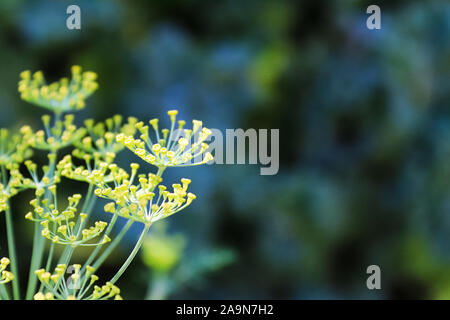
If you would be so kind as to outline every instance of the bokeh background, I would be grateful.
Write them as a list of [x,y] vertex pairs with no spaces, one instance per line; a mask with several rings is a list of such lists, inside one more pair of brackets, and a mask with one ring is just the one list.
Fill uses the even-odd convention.
[[[146,120],[155,117],[164,117],[168,109],[178,108],[182,119],[200,119],[211,128],[280,128],[280,170],[276,176],[259,176],[259,165],[216,165],[167,171],[167,180],[190,176],[198,200],[185,211],[172,217],[155,229],[149,242],[119,283],[125,298],[210,299],[272,298],[277,299],[437,299],[450,297],[450,4],[446,1],[378,1],[382,14],[382,30],[370,31],[365,26],[369,1],[296,1],[238,0],[112,1],[1,0],[0,5],[0,126],[14,128],[27,123],[37,128],[43,110],[21,101],[17,92],[18,75],[23,69],[43,70],[51,81],[68,74],[71,65],[78,64],[99,74],[100,89],[88,102],[88,107],[77,115],[78,121],[90,117],[100,120],[117,113]],[[123,262],[138,234],[137,227],[108,262],[102,272],[110,274]],[[27,262],[31,239],[30,228],[19,213],[17,220],[21,262]],[[82,30],[66,30],[66,11],[69,4],[79,4],[82,15]],[[366,267],[372,264],[380,265],[382,273],[382,290],[366,289]],[[133,159],[131,153],[125,152],[120,156],[123,164]],[[15,205],[26,214],[26,200]]]

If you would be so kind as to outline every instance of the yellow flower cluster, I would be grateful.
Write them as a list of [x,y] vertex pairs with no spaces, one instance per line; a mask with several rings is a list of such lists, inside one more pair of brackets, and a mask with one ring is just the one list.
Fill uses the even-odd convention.
[[65,264],[59,264],[55,267],[53,275],[52,274],[44,269],[40,269],[35,271],[35,273],[40,281],[45,285],[49,285],[51,282],[55,285],[59,284],[60,279],[62,279],[67,267]]
[[18,134],[10,134],[7,129],[0,129],[0,166],[6,169],[1,172],[1,177],[4,184],[0,182],[0,213],[8,209],[8,200],[20,191],[27,188],[26,184],[32,184],[32,181],[23,177],[19,170],[20,164],[26,159],[32,156],[32,151],[25,142],[22,136]]
[[88,135],[81,140],[74,141],[74,145],[79,149],[73,154],[80,158],[91,155],[95,158],[99,158],[103,161],[110,163],[113,161],[117,153],[123,149],[123,145],[117,142],[116,139],[117,134],[121,133],[129,135],[134,135],[136,131],[135,126],[137,122],[137,119],[133,117],[128,117],[128,122],[124,124],[122,123],[123,119],[120,115],[115,115],[114,117],[106,119],[106,121],[95,124],[93,120],[89,119],[84,122],[88,133]]
[[10,194],[5,189],[4,185],[0,183],[0,212],[2,212],[8,209],[8,201],[10,197]]
[[[79,300],[83,299],[88,300],[104,300],[109,299],[122,300],[120,293],[120,289],[116,286],[109,282],[102,286],[93,285],[100,279],[93,273],[95,269],[91,266],[87,266],[85,275],[81,277],[81,264],[76,264],[72,265],[72,273],[69,279],[69,284],[66,284],[63,276],[66,271],[70,272],[66,265],[60,264],[55,269],[53,274],[43,269],[36,270],[35,273],[47,292],[39,292],[33,296],[35,300],[53,300],[57,299],[66,300]],[[88,291],[94,286],[92,292]]]
[[115,164],[109,164],[100,160],[96,158],[92,167],[90,163],[91,157],[87,153],[84,157],[86,162],[86,166],[75,166],[70,155],[66,155],[57,165],[58,172],[63,176],[73,180],[82,181],[87,183],[96,185],[104,183],[112,182],[114,178],[119,176],[128,177],[126,171],[119,167]]
[[82,72],[81,66],[73,66],[71,70],[72,72],[72,79],[64,78],[56,82],[47,85],[42,71],[38,71],[33,74],[29,71],[23,71],[20,75],[21,79],[18,84],[18,90],[23,100],[48,109],[58,114],[63,112],[79,110],[85,108],[85,99],[89,97],[98,87],[97,80],[97,74],[90,71]]
[[21,163],[26,159],[32,156],[32,151],[24,141],[20,135],[16,134],[10,134],[7,129],[0,129],[0,166],[4,166],[12,162],[17,163]]
[[149,126],[144,124],[142,121],[137,123],[136,127],[140,133],[140,137],[136,139],[131,135],[121,134],[117,135],[116,140],[124,145],[143,160],[158,167],[175,167],[199,165],[214,159],[210,152],[205,152],[208,148],[208,144],[204,142],[212,133],[208,128],[202,126],[202,122],[194,119],[192,129],[183,129],[185,125],[185,120],[178,120],[178,129],[175,130],[176,115],[179,114],[177,110],[167,111],[171,121],[171,129],[162,129],[160,133],[158,125],[158,119],[153,119],[148,122],[153,128],[155,135],[155,144],[151,138],[149,131]]
[[[167,217],[187,207],[197,197],[192,193],[187,193],[188,186],[191,181],[188,179],[181,179],[181,184],[172,184],[173,189],[170,193],[165,186],[159,184],[163,181],[161,177],[152,173],[138,175],[138,184],[133,184],[139,166],[136,164],[131,164],[132,173],[130,179],[123,176],[114,177],[114,186],[112,187],[105,183],[99,185],[95,192],[97,196],[114,201],[105,205],[104,210],[106,211],[134,221],[140,222],[146,225],[150,225],[154,222]],[[157,195],[155,192],[158,186]]]
[[4,257],[1,259],[0,260],[0,285],[3,284],[7,283],[13,280],[14,279],[14,275],[10,272],[5,270],[10,263],[10,261],[8,258]]
[[[6,186],[0,183],[0,212],[5,211],[8,207],[8,200],[19,192],[28,189],[36,189],[43,193],[43,189],[52,186],[60,181],[59,173],[50,174],[48,171],[48,166],[43,166],[44,175],[40,179],[37,172],[37,165],[30,160],[26,160],[24,163],[29,173],[31,178],[26,178],[19,170],[19,164],[14,162],[10,163],[4,166],[9,172],[9,177]],[[54,158],[54,154],[49,154],[49,158]]]
[[77,128],[73,123],[74,117],[72,113],[65,116],[64,121],[58,120],[55,121],[53,126],[50,125],[51,119],[49,115],[44,115],[42,119],[44,126],[44,130],[33,131],[30,126],[25,126],[20,129],[23,136],[24,141],[31,146],[37,149],[43,150],[56,151],[59,149],[66,147],[81,139],[86,133],[86,128]]
[[[21,188],[42,189],[56,184],[60,182],[60,176],[54,172],[50,172],[48,166],[42,166],[43,174],[42,178],[39,178],[39,176],[37,168],[38,168],[37,164],[30,160],[26,160],[24,163],[25,167],[26,167],[31,178],[26,178],[22,175],[18,169],[18,167],[10,170],[11,178],[15,180],[13,180],[13,187],[17,188]],[[48,156],[49,160],[54,162],[56,155],[51,152]]]
[[[82,213],[79,214],[81,223],[79,224],[73,221],[77,213],[77,207],[82,195],[76,194],[68,198],[69,203],[65,210],[59,211],[54,203],[49,203],[49,198],[41,199],[44,192],[43,188],[36,191],[37,198],[33,199],[30,203],[34,208],[33,212],[28,212],[25,216],[26,219],[40,223],[44,227],[42,230],[42,236],[53,242],[58,244],[69,245],[73,247],[82,246],[95,246],[99,244],[103,244],[111,240],[105,234],[99,242],[91,243],[90,241],[100,236],[107,226],[107,222],[99,221],[95,222],[94,226],[87,228],[83,228],[88,214]],[[48,188],[54,196],[56,192],[56,186],[52,186]]]
[[[49,177],[47,176],[46,171],[42,179],[39,179],[37,173],[37,165],[30,160],[26,160],[25,165],[30,173],[32,179],[28,178],[25,178],[19,170],[19,164],[14,162],[9,163],[4,166],[9,173],[9,177],[4,179],[7,180],[6,185],[0,183],[0,212],[5,211],[8,207],[8,200],[19,192],[23,190],[31,188],[36,189],[43,188],[51,185],[59,181],[59,177],[57,175]],[[48,170],[45,166],[43,170]]]

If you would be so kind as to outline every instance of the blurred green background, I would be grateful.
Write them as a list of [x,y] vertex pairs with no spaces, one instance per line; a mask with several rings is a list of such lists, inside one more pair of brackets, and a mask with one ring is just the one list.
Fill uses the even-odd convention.
[[[353,299],[450,298],[450,4],[446,1],[378,1],[382,15],[382,30],[371,31],[366,28],[366,9],[371,1],[296,1],[238,0],[112,1],[1,0],[0,5],[0,127],[17,127],[26,123],[38,128],[42,110],[20,100],[17,91],[18,74],[24,69],[43,70],[51,81],[68,75],[72,64],[78,64],[99,74],[100,89],[88,102],[88,107],[77,115],[79,121],[87,117],[101,120],[116,113],[135,116],[143,120],[164,116],[168,109],[178,108],[184,120],[201,119],[210,128],[280,128],[280,172],[274,176],[260,176],[258,165],[219,165],[167,170],[167,181],[185,176],[192,179],[191,189],[199,197],[187,210],[170,218],[152,233],[153,245],[149,242],[119,283],[125,299],[157,298],[210,299],[272,298],[277,299]],[[110,275],[120,266],[138,236],[137,229],[108,262],[103,272]],[[18,231],[21,263],[27,262],[32,236],[21,214],[15,219],[23,224]],[[82,15],[82,30],[66,29],[66,9],[69,4],[79,4]],[[366,268],[372,264],[380,265],[382,275],[382,290],[368,290]],[[123,164],[135,158],[126,150],[120,157]],[[26,200],[15,207],[26,213]]]

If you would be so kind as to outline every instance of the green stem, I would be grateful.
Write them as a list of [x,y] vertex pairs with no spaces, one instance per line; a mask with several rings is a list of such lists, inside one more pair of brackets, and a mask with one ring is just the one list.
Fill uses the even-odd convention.
[[[50,246],[49,252],[46,265],[45,270],[50,272],[50,270],[53,258],[55,244],[53,241]],[[39,291],[42,291],[44,285],[42,282]],[[55,230],[56,226],[54,224],[53,228],[53,232],[55,232]]]
[[96,271],[103,263],[106,259],[119,243],[123,237],[129,229],[133,223],[133,221],[129,220],[126,225],[125,225],[121,231],[114,240],[102,254],[94,264],[93,266]]
[[139,239],[136,244],[133,250],[125,262],[116,274],[111,280],[110,282],[113,284],[117,281],[126,270],[138,252],[143,242],[150,227],[150,225],[145,225],[145,226],[141,234]]
[[10,300],[10,297],[8,292],[7,289],[4,284],[0,284],[0,298],[1,298],[0,300],[7,299],[5,300]]
[[[34,235],[33,250],[31,264],[30,263],[29,280],[26,295],[26,299],[28,300],[32,299],[37,283],[37,278],[34,273],[37,269],[41,266],[45,250],[45,243],[46,239],[41,235],[41,226],[39,223],[35,223]],[[49,163],[49,170],[46,175],[50,177],[54,174],[55,166],[56,166],[57,150],[53,150],[54,157],[52,157]],[[48,199],[50,193],[48,189],[45,191],[45,195]],[[59,116],[55,115],[58,116],[54,119],[59,119]]]
[[[92,210],[92,206],[89,206],[89,202],[91,202],[91,198],[94,190],[94,186],[93,184],[89,184],[89,186],[86,197],[81,210],[80,213],[85,213],[89,216],[84,220],[87,221],[90,214]],[[63,264],[68,265],[69,262],[74,250],[74,248],[70,246],[66,246],[58,262],[58,264]],[[80,215],[77,220],[76,227],[77,229],[81,222]],[[92,201],[93,202],[95,201],[95,197]]]
[[50,246],[49,254],[48,257],[46,266],[46,270],[49,271],[50,271],[52,261],[54,252],[55,243],[53,241]]
[[[81,271],[82,274],[86,266],[90,265],[92,262],[96,257],[102,248],[103,246],[103,244],[99,244],[91,254],[85,263]],[[106,231],[105,232],[104,236],[109,236],[114,226],[118,216],[115,214],[111,220]]]
[[38,269],[41,264],[42,260],[43,249],[44,247],[42,243],[44,239],[41,235],[41,229],[39,223],[35,223],[34,230],[34,236],[32,254],[32,258],[31,260],[28,281],[28,285],[26,293],[26,299],[31,300],[33,296],[36,286],[37,282],[37,278],[34,272]]
[[[14,278],[12,282],[13,292],[13,296],[15,300],[20,299],[19,275],[17,264],[17,259],[15,243],[14,231],[12,218],[11,215],[10,202],[8,199],[7,204],[7,208],[5,213],[6,219],[7,238],[9,258],[11,262],[11,270],[14,275]],[[5,166],[1,166],[2,182],[5,188],[7,184],[6,177],[6,170]]]
[[168,274],[165,272],[155,272],[152,277],[152,281],[150,286],[148,290],[146,299],[149,300],[163,300],[167,299],[168,295],[170,294],[171,288],[171,283],[169,279]]
[[6,211],[6,222],[7,234],[8,248],[9,256],[11,263],[11,271],[14,275],[14,279],[12,280],[13,296],[15,300],[20,299],[19,276],[17,265],[17,260],[15,244],[14,237],[13,225],[10,208],[8,203],[8,208]]

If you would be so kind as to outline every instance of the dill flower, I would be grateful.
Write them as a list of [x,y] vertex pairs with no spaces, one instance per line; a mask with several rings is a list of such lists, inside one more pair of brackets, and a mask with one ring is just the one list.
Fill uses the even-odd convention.
[[[109,237],[105,235],[98,241],[93,243],[90,241],[100,236],[108,224],[102,221],[97,221],[89,228],[84,228],[88,215],[84,213],[79,214],[81,223],[77,224],[74,220],[77,215],[77,208],[82,195],[76,194],[68,198],[68,206],[63,210],[59,210],[56,204],[56,199],[51,204],[49,198],[41,199],[44,194],[44,189],[36,189],[36,198],[30,201],[30,203],[34,209],[26,214],[25,218],[32,221],[40,223],[43,227],[42,232],[42,236],[53,242],[58,244],[69,245],[73,247],[82,246],[96,246],[110,241]],[[51,186],[49,189],[55,199],[56,186]]]
[[[28,169],[31,175],[32,179],[23,176],[19,169],[19,163],[11,162],[5,165],[5,170],[1,173],[7,175],[7,177],[1,177],[7,182],[4,184],[0,183],[0,212],[5,211],[8,207],[8,200],[15,195],[20,192],[27,189],[32,188],[34,189],[46,187],[54,183],[59,181],[58,176],[54,176],[48,177],[48,171],[47,167],[44,167],[44,176],[40,179],[37,174],[37,165],[30,160],[26,160],[25,165]],[[9,173],[9,176],[6,174]]]
[[158,119],[153,119],[148,122],[152,126],[154,133],[153,141],[150,136],[149,127],[142,122],[137,122],[136,127],[140,133],[140,137],[136,139],[131,135],[121,134],[117,135],[116,140],[124,145],[140,158],[149,163],[158,167],[176,167],[200,165],[208,162],[213,159],[212,153],[206,152],[208,144],[204,142],[211,134],[211,130],[205,127],[202,128],[202,122],[198,120],[192,120],[193,125],[192,129],[183,129],[185,125],[185,120],[178,120],[178,128],[175,130],[177,110],[171,110],[167,112],[170,117],[171,125],[170,130],[166,128],[159,131]]
[[78,165],[77,167],[73,162],[71,155],[67,155],[58,163],[57,168],[60,175],[70,179],[84,182],[96,185],[104,183],[112,182],[114,179],[113,175],[118,176],[128,176],[125,170],[121,169],[115,164],[109,164],[101,160],[97,154],[92,162],[92,155],[83,153],[79,154],[75,149],[73,154],[84,159],[86,166]]
[[120,289],[116,286],[109,282],[108,282],[102,286],[95,285],[99,278],[93,273],[95,269],[91,266],[87,266],[85,275],[81,276],[81,265],[77,264],[72,265],[72,273],[67,282],[63,277],[64,273],[69,270],[65,264],[59,264],[54,270],[53,274],[43,269],[36,270],[35,273],[45,290],[39,292],[34,295],[34,300],[108,300],[106,299],[122,300],[120,293]]
[[[25,177],[19,170],[19,164],[13,162],[6,165],[5,167],[7,172],[9,172],[9,177],[6,185],[0,183],[0,212],[7,208],[7,200],[21,191],[28,189],[43,189],[60,182],[60,178],[59,174],[50,172],[48,166],[42,166],[43,175],[40,179],[37,169],[37,164],[30,160],[26,160],[24,164],[28,171],[30,178]],[[56,157],[53,153],[47,156],[52,160]]]
[[[172,184],[172,192],[168,191],[166,186],[159,184],[163,181],[161,177],[152,173],[146,174],[141,174],[137,176],[138,183],[132,184],[136,176],[139,165],[135,163],[131,165],[132,172],[130,177],[122,175],[113,175],[114,179],[114,186],[109,186],[107,183],[99,184],[94,193],[98,196],[112,201],[105,205],[104,210],[110,213],[116,214],[122,217],[148,225],[165,218],[182,210],[191,204],[196,197],[193,193],[188,193],[187,188],[191,181],[185,178],[181,179],[181,184]],[[156,186],[158,190],[155,192]]]
[[7,283],[13,280],[14,279],[14,275],[10,272],[5,270],[10,263],[10,261],[8,258],[4,257],[1,259],[0,260],[0,285],[3,284]]
[[73,114],[69,114],[64,117],[64,121],[60,120],[56,120],[53,126],[50,125],[51,119],[49,115],[42,116],[42,121],[44,126],[44,130],[33,131],[30,126],[25,126],[21,128],[21,132],[26,143],[35,148],[42,150],[57,151],[57,150],[68,146],[81,139],[86,133],[86,128],[77,128],[73,123],[74,118]]
[[6,129],[1,128],[0,131],[0,166],[4,166],[11,162],[20,163],[26,159],[32,156],[32,150],[28,146],[23,140],[21,136],[17,134],[12,134]]
[[93,120],[89,119],[84,122],[87,130],[88,135],[81,140],[74,141],[74,145],[79,149],[74,151],[78,154],[78,157],[82,158],[87,153],[100,158],[104,161],[111,163],[114,159],[117,153],[121,151],[124,147],[124,146],[116,141],[117,134],[122,133],[129,135],[134,135],[136,131],[135,124],[137,123],[137,119],[133,117],[129,117],[127,123],[122,123],[123,120],[121,115],[116,115],[111,118],[106,119],[105,122],[100,122],[95,125]]
[[26,101],[47,109],[51,110],[57,114],[65,112],[79,110],[85,108],[85,100],[97,90],[98,86],[96,73],[90,71],[82,72],[81,66],[72,66],[72,79],[63,78],[56,82],[47,84],[42,71],[38,71],[33,74],[28,70],[24,71],[19,75],[21,79],[18,84],[18,90],[21,94],[21,98]]
[[8,201],[10,197],[10,195],[5,189],[4,185],[0,183],[0,212],[3,212],[8,209]]

